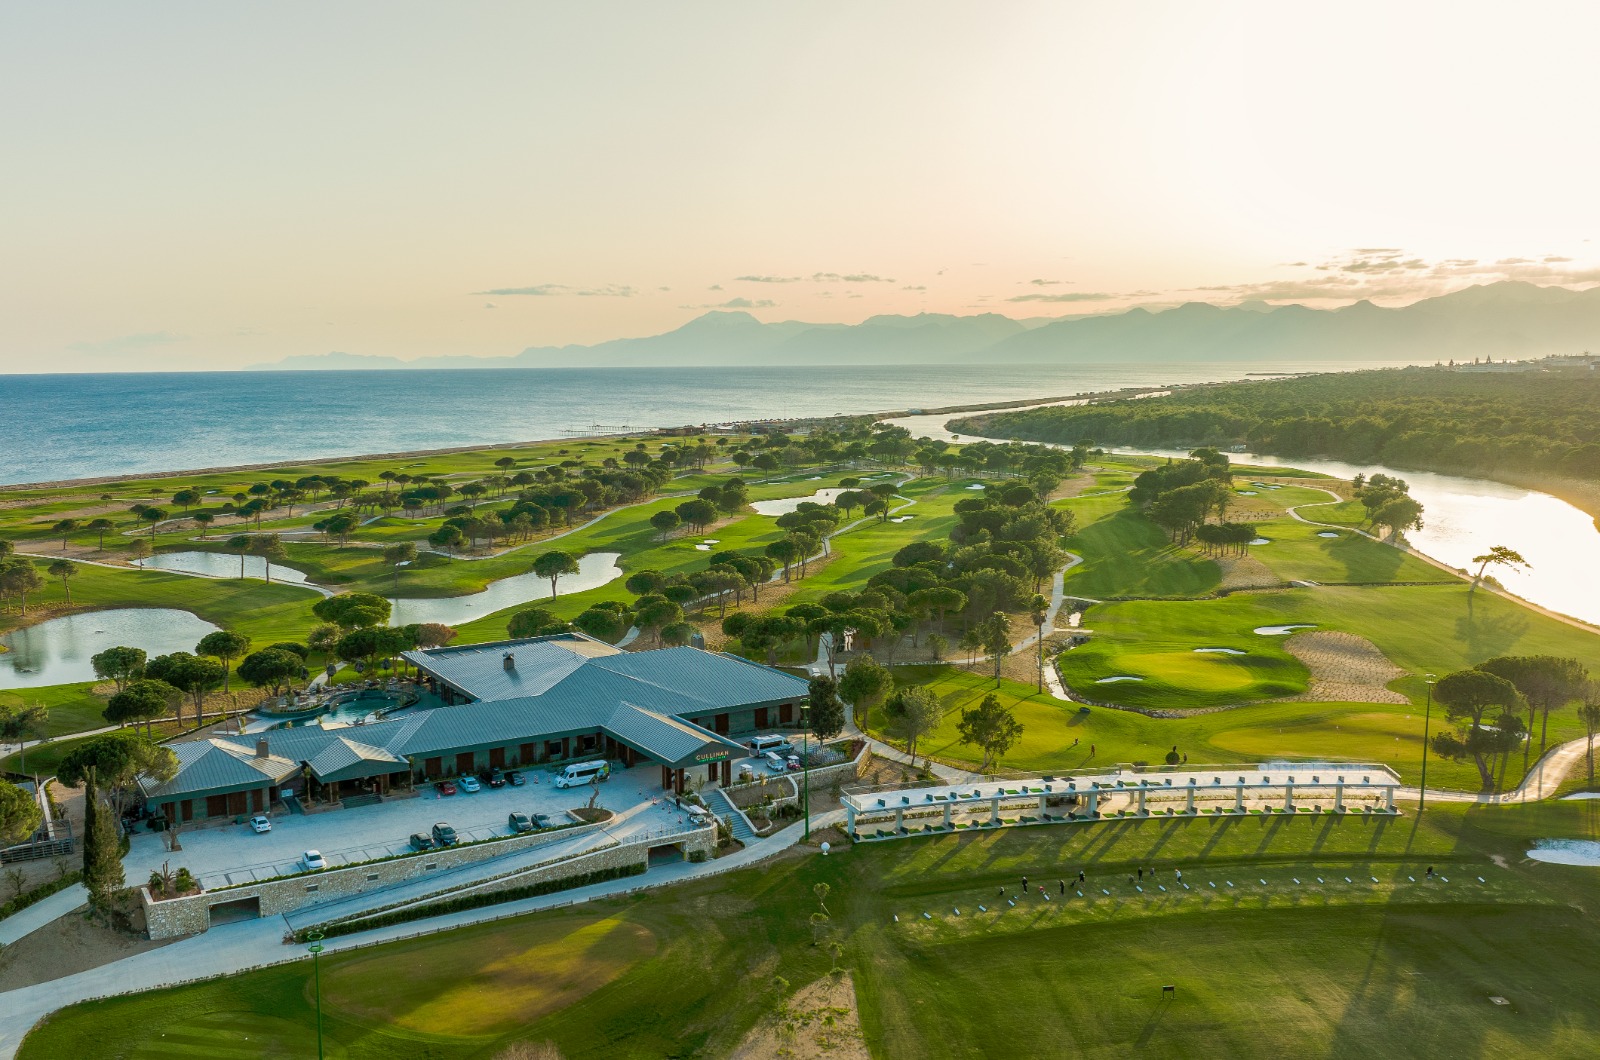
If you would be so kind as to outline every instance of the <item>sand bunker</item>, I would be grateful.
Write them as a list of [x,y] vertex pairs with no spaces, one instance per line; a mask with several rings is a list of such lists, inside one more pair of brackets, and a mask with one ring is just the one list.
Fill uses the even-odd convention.
[[860,1025],[852,976],[847,974],[827,975],[799,991],[755,1027],[731,1056],[736,1060],[869,1060],[870,1056]]
[[1295,634],[1285,644],[1285,648],[1307,667],[1312,675],[1308,692],[1287,698],[1292,701],[1356,702],[1406,704],[1410,700],[1384,686],[1404,674],[1369,640],[1350,633],[1325,631]]
[[1585,840],[1563,839],[1536,840],[1535,848],[1527,852],[1527,857],[1534,860],[1548,863],[1579,866],[1600,866],[1600,842]]

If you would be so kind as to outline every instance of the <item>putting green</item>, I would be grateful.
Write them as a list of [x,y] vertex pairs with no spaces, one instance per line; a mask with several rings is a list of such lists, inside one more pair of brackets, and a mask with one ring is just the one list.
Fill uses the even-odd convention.
[[[1308,672],[1298,661],[1275,652],[1238,655],[1193,652],[1192,647],[1150,651],[1125,651],[1092,643],[1064,654],[1060,671],[1071,686],[1087,698],[1130,705],[1204,706],[1292,695],[1307,689]],[[1124,681],[1100,683],[1102,678],[1126,675],[1140,678],[1138,682]]]
[[323,974],[323,997],[330,1010],[360,1022],[384,1025],[419,1034],[449,1038],[484,1038],[503,1034],[574,1002],[613,980],[656,951],[655,937],[647,928],[610,917],[579,924],[545,924],[513,941],[505,935],[483,935],[472,948],[461,946],[446,934],[419,942],[412,964],[429,969],[426,976],[405,976],[380,952],[333,959]]

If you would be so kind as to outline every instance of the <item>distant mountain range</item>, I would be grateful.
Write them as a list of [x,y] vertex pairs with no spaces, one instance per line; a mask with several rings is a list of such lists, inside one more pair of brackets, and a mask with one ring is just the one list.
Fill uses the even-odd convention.
[[713,310],[664,335],[606,341],[591,346],[531,347],[509,357],[434,356],[413,360],[343,353],[295,356],[253,370],[388,368],[539,368],[557,366],[819,365],[960,363],[979,359],[988,364],[1232,361],[1416,361],[1527,358],[1600,349],[1600,287],[1580,291],[1509,281],[1480,286],[1390,309],[1363,300],[1331,311],[1251,301],[1226,308],[1196,301],[1160,311],[1137,308],[1112,314],[1021,320],[991,313],[969,316],[934,314],[875,316],[855,325],[787,322],[763,323],[746,312]]

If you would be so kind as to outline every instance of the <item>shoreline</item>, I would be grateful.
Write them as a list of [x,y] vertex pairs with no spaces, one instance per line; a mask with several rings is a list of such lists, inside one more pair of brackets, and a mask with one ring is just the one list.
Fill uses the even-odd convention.
[[[337,462],[411,459],[464,453],[509,450],[562,442],[609,441],[688,430],[683,426],[661,426],[623,434],[602,434],[518,440],[387,452],[316,456],[266,462],[63,479],[0,485],[0,494],[103,485],[284,468],[295,468]],[[773,417],[736,421],[734,427],[840,422],[859,419],[879,420],[909,415],[952,415],[965,412],[996,411],[1077,400],[1112,400],[1167,387],[1133,387],[1110,391],[1081,392],[1065,396],[1020,399],[999,403],[982,403],[910,410],[901,409],[811,417]]]

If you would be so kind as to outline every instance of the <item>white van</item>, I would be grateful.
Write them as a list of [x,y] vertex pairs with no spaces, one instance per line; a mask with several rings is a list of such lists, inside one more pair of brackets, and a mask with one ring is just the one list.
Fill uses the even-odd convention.
[[749,741],[748,745],[754,757],[760,757],[769,752],[784,754],[793,749],[787,738],[781,735],[773,734],[755,736]]
[[585,762],[568,764],[556,777],[554,782],[557,788],[568,788],[585,785],[607,778],[610,770],[609,763],[604,760],[593,760]]

